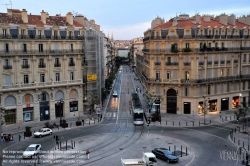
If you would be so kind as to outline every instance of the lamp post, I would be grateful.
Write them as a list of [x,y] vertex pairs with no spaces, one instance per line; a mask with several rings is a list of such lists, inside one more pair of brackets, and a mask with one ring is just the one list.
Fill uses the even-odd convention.
[[63,107],[63,104],[64,102],[62,98],[60,100],[60,126],[62,126],[62,115],[63,109],[62,111]]
[[242,94],[240,92],[239,97],[239,102],[238,106],[241,107],[241,100]]

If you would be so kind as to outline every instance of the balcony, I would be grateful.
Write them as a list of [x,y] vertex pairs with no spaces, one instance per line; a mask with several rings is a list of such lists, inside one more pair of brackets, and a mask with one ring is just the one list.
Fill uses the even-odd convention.
[[191,39],[193,37],[190,35],[184,35],[184,37],[182,38],[187,39]]
[[183,62],[184,66],[190,66],[190,62]]
[[22,67],[23,69],[27,69],[30,68],[30,65],[28,64],[23,64]]
[[69,62],[69,66],[75,66],[75,63],[73,62]]
[[214,61],[214,64],[217,65],[218,65],[218,61]]
[[46,68],[46,64],[44,63],[38,63],[38,67],[41,68]]
[[234,63],[238,63],[238,60],[234,60]]
[[204,62],[199,62],[199,65],[204,65]]
[[208,61],[207,64],[208,65],[212,65],[212,61]]
[[154,63],[156,66],[160,66],[161,64],[161,62],[156,62]]
[[225,64],[225,62],[226,61],[222,60],[221,59],[220,64]]
[[43,50],[43,52],[42,52],[38,50],[31,50],[27,51],[19,50],[9,50],[9,52],[1,51],[0,52],[1,55],[21,55],[23,54],[28,55],[26,54],[38,55],[55,54],[80,54],[85,53],[84,49],[80,49],[68,50],[64,49],[53,50],[49,49],[51,50]]
[[12,69],[12,65],[4,65],[3,68],[5,70]]
[[55,62],[54,67],[61,67],[61,63],[56,63]]
[[69,85],[78,85],[82,84],[82,80],[72,80],[68,81],[59,81],[47,82],[33,83],[21,84],[7,85],[3,85],[2,87],[3,91],[7,91],[15,89],[17,90],[20,89],[30,89],[41,88],[41,89],[45,87],[55,87]]
[[241,80],[249,80],[250,78],[250,74],[246,75],[242,75],[232,76],[218,77],[203,79],[189,79],[188,81],[185,79],[181,79],[181,83],[186,84],[203,84],[208,83],[219,82],[226,81]]
[[214,35],[215,40],[216,39],[219,39],[220,37],[220,35]]
[[227,60],[226,63],[229,64],[231,63],[231,60]]
[[165,65],[168,66],[178,66],[180,64],[177,62],[166,62]]

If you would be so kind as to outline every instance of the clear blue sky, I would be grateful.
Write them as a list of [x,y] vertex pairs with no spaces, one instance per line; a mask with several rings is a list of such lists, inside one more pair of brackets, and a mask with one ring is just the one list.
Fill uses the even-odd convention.
[[[115,40],[129,40],[133,38],[143,36],[143,32],[150,28],[151,21],[158,16],[168,20],[177,14],[184,13],[192,16],[197,12],[201,14],[211,14],[218,15],[222,13],[230,14],[233,13],[238,17],[244,14],[250,14],[250,0],[210,0],[206,1],[202,0],[132,0],[12,0],[12,9],[26,9],[30,13],[37,15],[43,10],[49,13],[49,15],[61,14],[64,17],[68,11],[85,15],[89,20],[93,19],[101,26],[101,30],[107,35],[111,36],[112,32]],[[0,12],[7,13],[6,6],[2,4],[11,4],[9,0],[0,0]],[[7,6],[10,8],[10,5]]]

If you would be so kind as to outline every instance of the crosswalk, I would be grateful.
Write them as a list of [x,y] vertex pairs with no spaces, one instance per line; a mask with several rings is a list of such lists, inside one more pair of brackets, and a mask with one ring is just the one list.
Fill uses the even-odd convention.
[[117,112],[106,112],[105,117],[113,118],[117,117]]

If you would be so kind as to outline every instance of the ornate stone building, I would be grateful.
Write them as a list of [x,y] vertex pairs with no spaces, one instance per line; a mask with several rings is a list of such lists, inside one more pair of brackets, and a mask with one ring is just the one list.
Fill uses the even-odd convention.
[[132,41],[132,43],[130,51],[130,58],[131,66],[136,67],[136,54],[141,52],[143,48],[144,44],[143,46],[143,37],[137,37],[139,38],[134,38]]
[[6,124],[19,123],[30,121],[41,121],[53,119],[60,117],[79,116],[83,111],[83,92],[82,69],[84,53],[82,42],[85,30],[83,26],[74,20],[73,16],[70,12],[65,16],[58,15],[54,16],[50,16],[47,12],[42,11],[40,15],[27,14],[25,9],[22,10],[8,9],[7,13],[0,13],[0,47],[0,79],[0,93],[1,101],[0,105],[6,109],[6,116],[5,120]]
[[237,19],[235,15],[230,15],[222,14],[216,17],[209,15],[202,15],[197,14],[191,18],[186,14],[182,14],[166,22],[159,17],[152,21],[151,28],[144,32],[143,44],[144,43],[143,55],[138,56],[138,61],[143,64],[137,68],[137,73],[140,77],[145,87],[152,95],[161,99],[161,112],[184,114],[199,113],[206,111],[217,112],[236,109],[242,101],[249,102],[250,76],[250,16],[244,16]]

